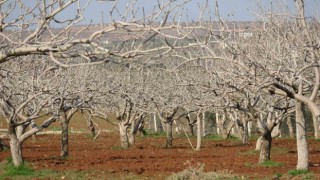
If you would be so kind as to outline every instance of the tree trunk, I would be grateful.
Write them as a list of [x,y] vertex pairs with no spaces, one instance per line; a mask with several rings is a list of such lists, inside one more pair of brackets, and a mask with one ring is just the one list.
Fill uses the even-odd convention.
[[87,119],[87,124],[89,128],[91,134],[93,138],[96,136],[96,133],[93,121],[91,116],[90,115]]
[[261,140],[261,144],[259,160],[259,164],[260,164],[266,161],[270,160],[271,148],[272,138],[271,133],[270,131],[266,131],[266,133],[265,131],[263,135],[262,133]]
[[135,143],[135,132],[134,134],[136,124],[134,119],[131,124],[131,127],[130,132],[128,136],[128,140],[130,145],[134,145]]
[[304,115],[303,108],[304,105],[301,102],[297,101],[296,102],[296,130],[297,150],[297,155],[298,157],[296,170],[308,170],[308,165],[309,167],[308,160],[309,162],[308,155],[308,148],[306,136],[305,117]]
[[166,144],[166,148],[172,148],[173,141],[172,128],[172,121],[168,122],[166,124],[167,127],[166,128],[167,137]]
[[9,130],[8,132],[10,140],[10,148],[12,159],[12,161],[15,167],[19,166],[23,164],[22,147],[22,143],[18,141],[18,139],[16,133],[16,128],[13,126],[11,126],[7,129]]
[[10,148],[12,159],[12,163],[13,161],[14,166],[19,166],[23,164],[22,147],[21,148],[22,144],[15,138],[11,138],[10,136]]
[[194,137],[194,127],[193,129],[194,124],[189,124],[189,126],[190,132],[192,137]]
[[248,123],[248,136],[251,137],[252,135],[252,129],[251,131],[252,127],[252,123],[250,120]]
[[129,147],[129,142],[128,137],[127,128],[123,123],[119,122],[119,126],[120,138],[121,147],[125,149],[128,149]]
[[154,132],[158,132],[158,128],[157,121],[156,112],[153,113],[154,129]]
[[194,125],[194,122],[192,121],[190,113],[186,116],[188,116],[188,122],[190,131],[192,138],[194,135],[194,127],[193,129]]
[[320,135],[319,122],[317,120],[316,116],[312,115],[313,120],[314,132],[315,139],[320,139]]
[[216,124],[217,134],[220,135],[220,130],[219,126],[220,122],[219,114],[217,112],[216,115]]
[[281,137],[280,123],[279,123],[272,129],[271,136],[272,134],[272,138]]
[[262,142],[262,136],[261,136],[257,139],[255,151],[260,151],[261,150]]
[[202,136],[205,137],[206,135],[206,119],[205,112],[203,112],[202,115],[202,125],[203,129],[202,127],[203,130],[202,133],[203,131]]
[[197,113],[197,141],[196,150],[199,151],[200,151],[201,145],[201,141],[202,131],[201,133],[202,125],[200,115],[201,114]]
[[248,121],[244,121],[243,126],[242,142],[244,144],[248,144],[249,142],[249,138],[248,125]]
[[68,130],[69,122],[65,120],[62,117],[61,122],[61,129],[62,127],[61,134],[61,151],[60,156],[63,157],[67,157],[69,155],[68,152]]
[[[38,127],[37,126],[37,125],[34,120],[32,120],[30,126],[29,125],[30,129]],[[37,134],[36,133],[32,135],[32,141],[34,142],[38,140],[37,138]]]
[[294,138],[295,136],[294,130],[291,117],[290,115],[288,118],[287,116],[287,124],[289,131],[289,136],[290,138]]
[[23,125],[20,125],[16,127],[16,135],[18,139],[24,132],[24,128]]

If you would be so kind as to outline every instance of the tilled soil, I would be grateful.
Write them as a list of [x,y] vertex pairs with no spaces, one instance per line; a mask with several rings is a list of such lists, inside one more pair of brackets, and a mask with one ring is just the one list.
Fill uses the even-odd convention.
[[[69,158],[65,159],[59,158],[60,144],[60,135],[43,135],[39,136],[37,141],[28,140],[24,143],[23,152],[26,161],[31,163],[35,169],[53,169],[58,171],[73,170],[83,171],[92,170],[102,173],[98,176],[101,177],[104,173],[109,177],[113,175],[117,176],[125,174],[134,174],[143,177],[149,177],[153,179],[161,179],[174,173],[179,172],[191,166],[204,165],[206,171],[215,171],[234,174],[238,176],[243,176],[251,178],[275,177],[275,174],[287,174],[290,169],[295,169],[297,156],[295,139],[274,139],[272,143],[272,149],[271,160],[282,163],[279,167],[262,167],[257,165],[259,153],[254,152],[255,142],[251,141],[249,145],[243,145],[238,141],[233,140],[223,141],[216,141],[204,138],[201,151],[193,151],[189,144],[187,138],[182,137],[174,139],[174,147],[171,149],[164,149],[165,137],[157,137],[137,138],[135,146],[126,150],[120,148],[119,138],[116,133],[108,133],[104,132],[95,141],[86,134],[70,134],[69,144],[70,154]],[[310,168],[316,178],[320,176],[320,142],[309,138]],[[10,151],[0,152],[0,162],[10,155]],[[192,139],[193,144],[196,139]]]

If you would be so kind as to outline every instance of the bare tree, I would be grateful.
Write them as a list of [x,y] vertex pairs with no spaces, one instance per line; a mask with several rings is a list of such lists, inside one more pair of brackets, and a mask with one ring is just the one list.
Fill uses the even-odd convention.
[[[14,166],[20,166],[23,162],[22,145],[25,140],[34,134],[49,126],[50,124],[58,119],[59,109],[60,105],[58,100],[56,98],[54,91],[56,87],[54,86],[48,86],[48,82],[51,82],[55,77],[55,73],[52,73],[53,67],[44,63],[39,63],[39,61],[35,60],[29,64],[20,58],[20,62],[3,63],[1,68],[8,68],[12,71],[1,70],[1,94],[0,92],[1,113],[8,124],[8,132],[10,140],[10,148]],[[45,117],[46,119],[40,126],[33,125],[31,129],[26,129],[29,125],[41,117]]]

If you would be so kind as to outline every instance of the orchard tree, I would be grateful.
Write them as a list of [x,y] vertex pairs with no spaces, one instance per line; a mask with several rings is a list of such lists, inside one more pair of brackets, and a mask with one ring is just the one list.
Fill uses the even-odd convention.
[[[30,61],[20,57],[19,61],[6,62],[1,64],[1,84],[0,95],[1,113],[8,125],[8,133],[10,140],[10,149],[14,165],[19,167],[23,162],[22,148],[23,142],[34,134],[49,126],[50,124],[58,119],[61,102],[57,97],[55,91],[57,87],[50,84],[56,77],[56,72],[52,72],[57,68],[51,64],[44,63],[37,59]],[[39,126],[34,123],[42,117],[47,119]],[[31,129],[27,130],[27,127],[32,124]],[[11,69],[9,71],[4,69]]]

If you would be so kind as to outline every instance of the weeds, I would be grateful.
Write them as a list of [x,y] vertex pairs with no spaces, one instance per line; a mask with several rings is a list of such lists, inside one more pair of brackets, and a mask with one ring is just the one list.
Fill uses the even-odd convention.
[[228,180],[235,179],[241,179],[237,177],[228,172],[204,172],[204,164],[198,163],[194,165],[189,161],[188,160],[185,164],[189,166],[186,169],[179,173],[173,175],[167,178],[169,180],[201,180],[220,179],[230,179]]
[[295,176],[309,173],[309,171],[307,170],[289,170],[288,174],[292,176]]
[[260,166],[265,167],[280,167],[284,164],[277,162],[275,162],[271,160],[267,160],[269,161],[266,161],[260,164]]
[[225,140],[222,136],[213,134],[214,135],[206,136],[205,139],[216,141],[220,141]]
[[311,180],[315,179],[314,175],[312,174],[314,173],[312,173],[307,170],[289,170],[288,173],[289,175],[294,176],[299,179],[307,180]]
[[271,151],[272,153],[283,154],[287,153],[289,151],[288,148],[285,148],[275,147],[271,149]]
[[146,138],[149,137],[165,137],[166,136],[166,132],[162,131],[163,132],[156,132],[144,131],[144,136],[142,136]]
[[0,179],[5,179],[7,177],[26,176],[33,176],[34,172],[27,164],[23,164],[19,166],[14,166],[13,162],[11,157],[10,157],[6,159],[6,162],[1,164],[3,171],[1,171],[1,177]]
[[242,152],[239,152],[240,155],[246,156],[250,156],[255,155],[259,153],[260,152],[253,149],[251,150],[246,151]]
[[9,179],[13,179],[17,180],[22,179],[20,180],[31,179],[59,179],[63,178],[70,179],[85,179],[85,172],[72,171],[68,171],[58,172],[51,170],[36,170],[32,169],[28,163],[23,164],[17,167],[13,165],[12,158],[10,157],[4,161],[0,163],[0,180]]
[[227,140],[235,141],[239,140],[239,138],[235,136],[231,135],[230,134],[229,138],[226,139],[219,135],[213,134],[212,135],[206,136],[204,139],[216,141],[229,141]]

